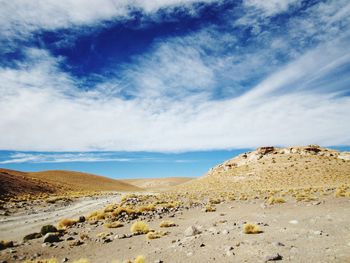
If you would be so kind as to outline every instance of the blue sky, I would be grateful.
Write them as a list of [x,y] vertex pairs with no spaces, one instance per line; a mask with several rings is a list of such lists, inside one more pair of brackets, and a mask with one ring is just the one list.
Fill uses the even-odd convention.
[[[268,1],[250,0],[235,1],[195,0],[167,0],[157,1],[135,0],[61,0],[14,1],[2,1],[0,15],[0,145],[2,165],[31,170],[50,169],[68,169],[89,171],[112,176],[121,172],[130,176],[150,176],[152,172],[158,176],[187,175],[187,169],[197,176],[212,165],[240,152],[263,145],[289,145],[318,144],[325,146],[350,146],[350,2],[345,0],[328,1],[272,0]],[[184,158],[196,160],[192,163],[176,162]],[[166,164],[173,169],[165,175],[163,171]],[[21,154],[25,155],[20,161],[10,162]],[[48,161],[42,155],[51,155]],[[149,159],[142,159],[145,154]]]

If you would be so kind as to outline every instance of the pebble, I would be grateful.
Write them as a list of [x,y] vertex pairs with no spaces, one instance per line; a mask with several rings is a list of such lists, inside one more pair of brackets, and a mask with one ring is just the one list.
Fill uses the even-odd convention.
[[67,262],[69,260],[66,256],[65,258],[63,258],[61,262]]
[[297,220],[290,220],[289,223],[291,224],[295,224],[295,225],[299,223]]
[[193,236],[201,234],[201,232],[198,227],[194,226],[192,226],[188,227],[184,232],[184,235],[187,236]]
[[274,254],[268,255],[265,257],[265,262],[272,261],[276,261],[281,260],[284,258],[278,253]]

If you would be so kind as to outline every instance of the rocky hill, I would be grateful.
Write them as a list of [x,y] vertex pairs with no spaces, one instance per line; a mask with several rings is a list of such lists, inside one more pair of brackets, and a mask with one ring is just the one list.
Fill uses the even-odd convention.
[[335,188],[344,185],[350,184],[350,153],[333,150],[314,145],[303,146],[283,148],[269,147],[261,147],[251,152],[247,152],[216,166],[208,171],[206,175],[196,180],[194,180],[180,187],[188,191],[199,189],[206,189],[231,192],[251,192],[263,190],[282,189],[303,189],[311,187],[314,188]]

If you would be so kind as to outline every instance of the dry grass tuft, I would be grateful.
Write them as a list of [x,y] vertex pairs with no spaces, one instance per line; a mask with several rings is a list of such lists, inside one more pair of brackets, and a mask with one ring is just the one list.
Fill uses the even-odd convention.
[[168,220],[164,220],[166,221],[163,221],[160,223],[160,227],[164,228],[169,227],[173,227],[177,225],[172,221]]
[[136,222],[131,226],[130,231],[133,233],[143,234],[147,234],[150,230],[148,226],[145,222],[141,221],[138,221]]
[[157,239],[162,237],[166,235],[168,233],[161,231],[151,231],[153,232],[148,232],[146,236],[148,240],[149,239]]
[[58,223],[58,228],[61,229],[66,229],[76,224],[77,222],[77,220],[71,219],[64,218],[66,219],[61,219]]
[[274,204],[284,203],[286,202],[284,198],[280,197],[276,197],[272,196],[268,199],[267,203],[271,205]]
[[134,261],[134,263],[146,263],[145,257],[142,255],[140,255],[136,257]]
[[258,225],[248,223],[243,226],[243,232],[246,234],[258,234],[263,232],[263,230],[262,232]]
[[112,222],[106,223],[103,225],[107,228],[116,228],[123,227],[123,224],[119,221],[116,221]]
[[204,210],[206,212],[215,212],[216,210],[216,208],[211,206],[212,205],[207,205]]

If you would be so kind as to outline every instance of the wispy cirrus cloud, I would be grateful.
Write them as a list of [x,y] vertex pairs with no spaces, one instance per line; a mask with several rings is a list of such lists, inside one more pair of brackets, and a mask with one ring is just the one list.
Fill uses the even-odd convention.
[[[156,39],[148,49],[131,57],[129,61],[122,64],[111,65],[107,74],[99,74],[97,83],[91,83],[78,77],[63,67],[66,62],[64,57],[56,56],[42,48],[25,48],[25,59],[14,66],[0,68],[0,111],[0,148],[13,150],[68,151],[114,150],[121,151],[180,151],[255,147],[264,144],[287,145],[317,143],[323,145],[350,145],[350,123],[348,113],[350,108],[349,83],[350,54],[348,49],[350,42],[349,4],[345,0],[320,2],[306,7],[298,14],[290,17],[286,15],[290,8],[296,9],[304,4],[298,1],[272,2],[266,5],[256,1],[246,1],[240,8],[241,14],[236,14],[231,22],[229,16],[220,21],[225,25],[215,24],[178,35]],[[158,6],[141,2],[147,12],[183,2],[170,1]],[[284,15],[277,24],[271,24],[276,15]],[[84,156],[85,160],[99,160],[97,156]],[[38,28],[44,28],[40,23],[34,19]],[[38,158],[30,155],[23,158]]]

